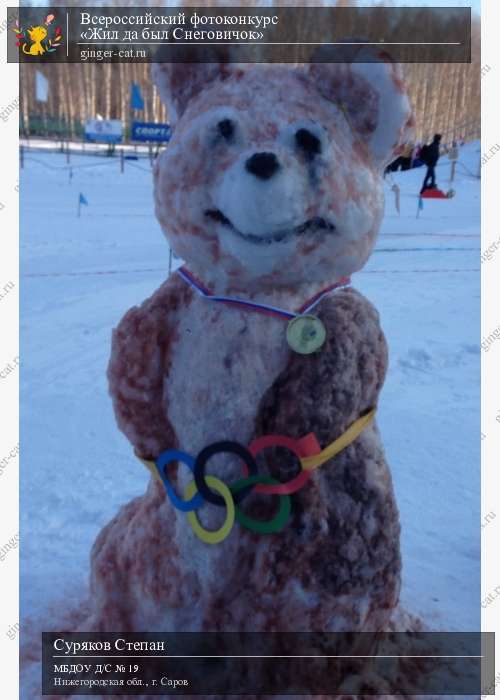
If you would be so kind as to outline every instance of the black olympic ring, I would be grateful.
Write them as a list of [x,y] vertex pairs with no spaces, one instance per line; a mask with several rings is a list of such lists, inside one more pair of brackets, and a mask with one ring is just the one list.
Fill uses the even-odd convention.
[[[197,488],[206,501],[218,506],[226,506],[224,499],[220,496],[214,493],[207,485],[205,479],[205,468],[208,461],[211,457],[218,453],[231,453],[236,455],[242,459],[246,464],[251,476],[257,475],[258,468],[255,459],[246,447],[234,441],[220,441],[211,444],[202,449],[196,458],[194,468],[194,477]],[[235,504],[239,503],[254,490],[255,485],[244,488],[232,496]]]

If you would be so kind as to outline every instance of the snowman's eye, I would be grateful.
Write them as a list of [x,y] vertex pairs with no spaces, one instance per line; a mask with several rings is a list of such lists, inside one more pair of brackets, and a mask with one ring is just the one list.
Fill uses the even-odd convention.
[[218,130],[220,135],[225,139],[229,141],[233,138],[235,130],[234,123],[229,119],[224,119],[219,121],[217,125]]
[[311,131],[305,128],[299,128],[295,134],[295,141],[297,146],[304,155],[309,159],[311,159],[320,154],[322,150],[321,142],[319,138]]

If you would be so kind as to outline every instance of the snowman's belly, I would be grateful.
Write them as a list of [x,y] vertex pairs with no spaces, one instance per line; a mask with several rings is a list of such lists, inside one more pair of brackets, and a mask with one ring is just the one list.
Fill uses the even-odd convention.
[[253,436],[255,419],[262,396],[285,367],[290,351],[286,342],[286,319],[276,318],[247,310],[241,311],[223,304],[195,298],[189,307],[183,311],[176,324],[176,339],[165,384],[165,401],[169,420],[177,436],[179,448],[195,456],[206,445],[219,440],[232,440],[247,445]]

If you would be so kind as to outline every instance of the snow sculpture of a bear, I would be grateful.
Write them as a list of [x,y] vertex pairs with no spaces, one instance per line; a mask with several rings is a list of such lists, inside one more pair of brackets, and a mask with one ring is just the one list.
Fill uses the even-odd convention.
[[[412,131],[413,117],[398,68],[389,61],[297,67],[217,64],[154,64],[153,77],[175,125],[172,141],[157,160],[155,171],[156,214],[174,251],[186,262],[183,275],[173,274],[150,298],[128,312],[114,332],[108,378],[118,424],[141,459],[149,461],[153,474],[146,493],[123,508],[99,535],[92,552],[92,613],[84,628],[96,631],[222,630],[227,631],[375,631],[387,629],[400,592],[399,518],[390,475],[373,414],[387,367],[387,349],[376,310],[354,289],[340,286],[346,277],[363,267],[374,246],[383,211],[382,171]],[[274,522],[283,497],[264,492],[278,482],[291,482],[288,518],[275,533],[256,531],[244,523]],[[223,488],[256,468],[273,480],[236,493]],[[314,456],[341,436],[348,437],[342,450],[315,469]],[[152,462],[172,448],[181,451],[191,468],[167,454],[161,479]],[[275,434],[290,440],[303,464],[287,449],[271,450]],[[294,329],[286,313],[315,304],[306,317],[296,315]],[[191,499],[196,508],[184,513],[175,499]],[[224,443],[203,454],[204,448],[220,440]],[[219,301],[209,295],[228,297],[234,301]],[[270,435],[268,442],[251,442]]]

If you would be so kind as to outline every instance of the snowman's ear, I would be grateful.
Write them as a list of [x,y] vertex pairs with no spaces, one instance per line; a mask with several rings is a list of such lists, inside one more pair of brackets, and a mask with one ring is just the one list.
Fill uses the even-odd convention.
[[203,62],[170,63],[164,62],[155,62],[152,66],[152,78],[158,89],[161,98],[167,107],[169,120],[172,125],[176,123],[186,108],[190,100],[215,81],[226,78],[231,73],[231,66],[220,52],[206,55],[207,61]]
[[[382,167],[391,161],[402,145],[412,140],[415,122],[400,66],[392,62],[386,53],[363,47],[349,51],[350,62],[341,63],[313,62],[306,67],[308,78],[313,80],[321,95],[341,107],[353,129],[367,144],[372,153],[374,160]],[[326,57],[320,56],[321,48],[311,61]]]

